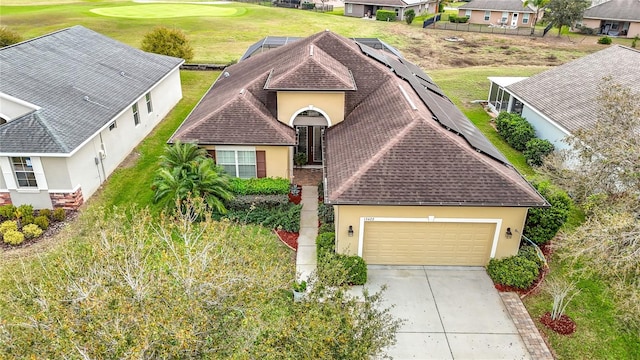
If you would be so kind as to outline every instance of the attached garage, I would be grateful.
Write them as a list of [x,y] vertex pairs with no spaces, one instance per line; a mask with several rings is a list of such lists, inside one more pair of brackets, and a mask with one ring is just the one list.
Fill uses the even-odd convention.
[[484,266],[490,258],[496,233],[496,223],[437,222],[404,221],[400,218],[396,221],[370,221],[365,223],[362,244],[362,255],[367,264],[400,265],[451,265]]

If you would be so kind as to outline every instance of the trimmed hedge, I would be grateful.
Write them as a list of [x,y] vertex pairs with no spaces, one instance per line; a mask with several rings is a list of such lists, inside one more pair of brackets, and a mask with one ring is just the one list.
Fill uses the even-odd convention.
[[504,112],[502,112],[495,118],[497,132],[501,135],[510,146],[521,152],[525,150],[527,142],[535,137],[535,130],[521,115]]
[[533,138],[527,142],[523,154],[528,164],[532,166],[541,166],[543,163],[544,157],[552,153],[555,149],[553,144],[549,141],[545,139]]
[[230,189],[233,194],[238,195],[263,195],[288,194],[290,184],[289,180],[282,178],[272,178],[267,177],[263,178],[252,178],[248,179],[232,178],[230,180]]
[[487,272],[493,281],[495,283],[509,286],[521,289],[525,289],[531,286],[539,274],[539,265],[535,262],[523,256],[513,256],[501,259],[491,259],[487,267]]
[[239,223],[248,224],[248,223],[262,225],[269,228],[280,229],[290,232],[299,232],[300,228],[300,212],[303,205],[297,205],[290,203],[286,203],[288,204],[272,208],[264,207],[255,207],[238,210],[229,210],[224,217]]
[[394,21],[396,20],[396,16],[395,11],[385,10],[377,10],[376,13],[376,20],[381,21]]
[[539,268],[543,266],[544,263],[543,260],[538,257],[538,254],[536,248],[530,245],[528,245],[520,248],[518,252],[518,256],[523,257],[534,262],[538,265]]
[[279,195],[243,195],[237,196],[226,204],[226,208],[229,210],[246,210],[252,207],[271,209],[287,205],[289,200],[287,195],[277,194]]
[[[347,284],[352,285],[362,285],[366,283],[367,277],[367,269],[365,261],[360,256],[353,256],[335,253],[335,233],[322,233],[316,239],[316,243],[318,270],[318,275],[331,285],[336,286]],[[329,271],[333,275],[339,274],[339,276],[328,278]]]
[[449,15],[449,22],[454,23],[466,23],[469,19],[470,18],[465,16],[459,17],[455,15]]
[[548,182],[532,184],[538,191],[550,203],[551,207],[547,208],[530,208],[528,214],[523,233],[527,237],[535,243],[539,245],[545,244],[555,236],[568,217],[572,202],[568,195],[563,191],[552,188]]
[[316,246],[318,261],[318,263],[321,263],[327,255],[335,254],[335,233],[322,233],[317,236],[316,241]]
[[331,233],[335,233],[335,224],[333,223],[323,223],[318,229],[318,234]]

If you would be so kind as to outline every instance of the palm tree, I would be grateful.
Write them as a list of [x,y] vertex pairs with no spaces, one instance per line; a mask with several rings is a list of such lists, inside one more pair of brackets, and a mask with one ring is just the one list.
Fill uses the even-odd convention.
[[531,34],[533,34],[538,20],[538,13],[546,7],[550,0],[525,0],[523,3],[523,7],[526,7],[531,6],[535,12],[534,14],[533,21],[532,30]]
[[191,197],[197,197],[202,198],[211,210],[221,213],[227,212],[223,202],[233,199],[233,196],[229,189],[229,177],[220,167],[216,166],[211,158],[206,157],[206,151],[193,144],[176,142],[173,146],[167,146],[164,154],[161,158],[161,166],[157,171],[152,187],[155,191],[154,202],[163,204],[165,207],[169,207],[177,201],[181,202]]

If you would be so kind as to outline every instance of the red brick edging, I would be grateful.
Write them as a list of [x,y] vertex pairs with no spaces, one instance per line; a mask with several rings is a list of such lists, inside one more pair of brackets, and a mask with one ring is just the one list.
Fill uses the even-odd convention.
[[518,294],[511,292],[499,292],[502,300],[514,323],[530,354],[532,359],[537,360],[553,360],[554,358],[546,343],[542,337],[522,302]]

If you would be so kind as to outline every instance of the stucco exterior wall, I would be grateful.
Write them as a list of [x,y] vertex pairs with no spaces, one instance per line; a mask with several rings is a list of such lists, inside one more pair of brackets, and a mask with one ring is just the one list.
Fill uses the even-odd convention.
[[70,177],[66,158],[54,157],[41,157],[41,161],[47,180],[49,190],[54,192],[57,190],[69,190],[73,188]]
[[346,16],[359,17],[361,18],[365,16],[365,6],[362,4],[351,4],[350,3],[352,12],[348,12],[349,6],[348,7],[349,3],[345,3],[344,14]]
[[597,19],[583,19],[582,21],[582,25],[586,27],[591,28],[597,31],[599,31],[601,21]]
[[293,148],[289,146],[256,146],[257,151],[261,150],[265,151],[267,177],[280,177],[290,179],[292,175],[293,163],[292,164]]
[[288,126],[291,126],[291,122],[294,116],[305,110],[315,110],[326,114],[330,127],[344,120],[345,102],[345,96],[344,92],[305,92],[279,91],[277,94],[277,103],[278,115],[277,119]]
[[[349,254],[357,254],[361,217],[423,218],[433,217],[438,218],[495,219],[502,219],[501,226],[496,226],[499,236],[495,257],[500,258],[517,254],[520,242],[520,234],[525,222],[528,208],[506,207],[438,207],[428,206],[376,206],[354,205],[335,205],[336,245],[337,252]],[[509,240],[504,236],[508,226],[512,229],[513,236]],[[348,226],[353,226],[354,233],[353,237],[348,237]],[[406,226],[412,226],[408,222]]]
[[[4,179],[3,172],[4,174],[5,170],[3,167],[3,162],[0,162],[0,191],[5,190],[7,190],[7,185]],[[6,169],[6,172],[9,172],[9,169]]]
[[549,140],[554,145],[556,150],[565,149],[570,149],[569,145],[562,141],[568,134],[563,131],[536,112],[531,107],[524,103],[522,115],[534,128],[538,138]]
[[[502,18],[502,11],[491,11],[489,20],[484,20],[485,12],[484,10],[472,10],[470,18],[468,22],[472,24],[480,24],[487,25],[492,24],[496,25],[500,23]],[[532,26],[534,14],[530,13],[528,23],[523,23],[524,13],[519,12],[518,15],[517,27],[530,27]],[[507,25],[510,27],[513,15],[513,12],[508,12],[507,21]],[[466,16],[466,10],[460,9],[458,13],[458,17],[462,17]]]
[[636,36],[640,36],[640,22],[631,22],[628,31],[626,38],[633,38]]

